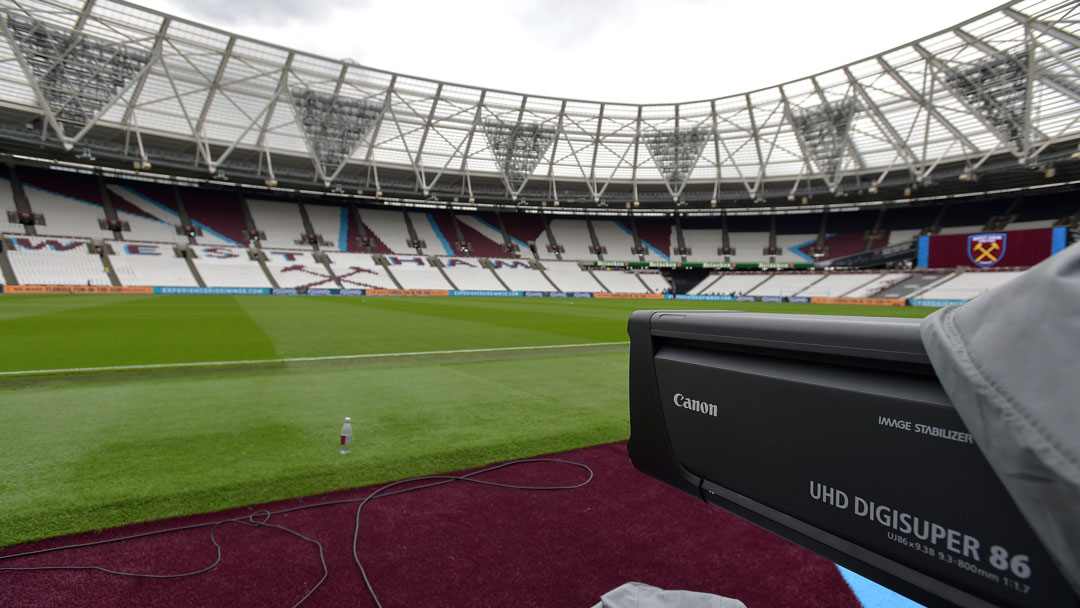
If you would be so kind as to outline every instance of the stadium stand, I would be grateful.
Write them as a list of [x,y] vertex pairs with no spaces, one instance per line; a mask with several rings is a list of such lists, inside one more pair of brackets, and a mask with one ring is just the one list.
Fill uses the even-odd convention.
[[333,252],[327,254],[331,269],[338,280],[342,288],[349,289],[365,289],[369,288],[388,289],[394,289],[398,288],[383,266],[376,262],[371,254],[361,253]]
[[458,290],[474,290],[505,291],[506,289],[496,276],[491,269],[484,267],[478,258],[446,257],[440,258],[447,276]]
[[447,280],[439,269],[431,265],[426,258],[419,256],[397,255],[386,255],[387,268],[403,289],[449,290],[455,288]]
[[181,188],[181,197],[193,225],[201,229],[203,234],[197,237],[196,242],[201,245],[232,247],[246,247],[249,241],[245,220],[238,195],[233,191],[205,188]]
[[671,285],[665,277],[659,272],[640,271],[638,275],[640,278],[653,293],[665,293],[672,289]]
[[[456,239],[450,224],[451,233],[447,234],[441,229],[439,221],[434,213],[428,212],[409,212],[408,215],[417,238],[424,242],[425,246],[420,249],[426,255],[439,255],[452,256],[460,254],[451,246],[451,241]],[[449,223],[450,217],[445,215],[445,220]]]
[[146,184],[137,189],[126,183],[108,183],[107,188],[113,205],[117,212],[118,219],[129,222],[130,230],[122,232],[123,240],[128,241],[160,242],[165,243],[188,243],[187,235],[178,233],[177,229],[182,223],[180,215],[175,208],[172,192],[166,187],[154,184]]
[[876,293],[873,297],[904,299],[911,298],[928,289],[938,282],[943,282],[950,277],[951,273],[940,273],[929,272],[908,274],[901,280]]
[[250,259],[248,250],[241,248],[223,247],[196,246],[191,248],[198,255],[193,261],[195,267],[207,287],[255,287],[268,288],[272,286],[257,261]]
[[[603,255],[606,260],[638,260],[638,255],[634,250],[635,246],[633,232],[625,222],[616,220],[592,220],[592,224],[599,243],[608,252]],[[646,259],[657,259],[655,252],[645,247],[644,252]]]
[[173,245],[157,243],[141,243],[126,241],[105,241],[113,253],[108,256],[109,263],[123,286],[147,286],[198,287],[198,282],[191,273],[186,260],[177,256]]
[[539,270],[535,269],[531,262],[523,260],[498,260],[492,260],[494,270],[503,283],[512,291],[533,291],[546,292],[557,291],[557,289]]
[[255,228],[263,234],[260,239],[262,248],[291,249],[301,249],[308,250],[313,249],[311,245],[301,239],[306,232],[299,207],[295,202],[282,202],[254,199],[248,198],[247,203]]
[[981,295],[994,288],[1004,284],[1020,275],[1019,271],[983,271],[973,270],[959,273],[954,277],[933,287],[919,295],[919,298],[947,300],[970,300]]
[[[562,247],[564,251],[562,255],[562,260],[594,261],[598,260],[597,254],[591,251],[592,242],[586,221],[575,219],[555,219],[549,221],[549,226],[556,243]],[[540,254],[542,259],[552,259],[556,257],[544,247]],[[616,258],[623,259],[617,255]]]
[[940,231],[935,234],[939,235],[970,234],[982,232],[983,226],[981,225],[964,225],[960,226],[956,226],[942,227]]
[[[512,256],[503,247],[504,240],[502,233],[498,226],[498,219],[493,215],[488,216],[472,215],[457,215],[458,223],[466,240],[473,245],[472,254],[478,257],[493,258],[507,258]],[[528,255],[530,251],[526,242],[517,242],[520,254]]]
[[[543,222],[539,217],[516,214],[502,214],[501,218],[504,226],[512,241],[520,247],[522,256],[531,256],[528,243],[534,242],[537,255],[553,258],[551,254],[547,252],[548,239],[544,231]],[[487,220],[491,216],[479,213],[478,218]]]
[[415,253],[415,249],[407,244],[411,239],[404,218],[404,213],[400,211],[394,211],[364,208],[359,210],[361,220],[368,229],[369,235],[376,237],[387,247],[389,253]]
[[[359,251],[355,231],[355,222],[350,222],[350,215],[348,207],[341,207],[328,205],[312,204],[305,202],[305,209],[311,224],[314,233],[322,239],[320,249],[326,251]],[[354,233],[351,239],[350,232]]]
[[921,229],[907,229],[903,230],[892,230],[888,232],[888,236],[887,245],[894,245],[909,242],[919,236],[921,232]]
[[[25,234],[25,228],[21,223],[9,221],[9,214],[15,214],[17,210],[14,199],[13,192],[10,180],[6,177],[0,177],[0,231],[6,233]],[[6,168],[3,169],[5,176],[6,174]]]
[[829,274],[819,281],[797,293],[796,296],[809,297],[841,297],[873,281],[879,277],[881,273],[833,273]]
[[94,178],[74,173],[20,168],[19,172],[32,212],[44,217],[45,224],[37,227],[37,233],[60,236],[104,239],[112,238],[113,232],[102,227],[102,222],[106,220],[106,214],[101,202],[100,192]]
[[544,261],[545,272],[550,281],[555,284],[559,291],[568,292],[602,292],[606,290],[586,271],[581,269],[576,262],[556,261]]
[[872,297],[891,286],[909,277],[904,273],[892,272],[879,275],[873,280],[845,294],[841,297],[861,298],[862,297]]
[[673,257],[678,258],[673,248],[677,242],[676,229],[675,225],[671,222],[635,219],[635,223],[642,244],[648,251],[647,255],[655,255],[659,260],[670,261]]
[[699,293],[707,295],[745,295],[759,285],[770,278],[770,273],[725,273],[700,289]]
[[638,279],[637,275],[631,271],[616,269],[607,269],[605,270],[593,270],[593,277],[605,287],[607,291],[614,293],[649,293],[648,289],[644,283]]
[[776,245],[779,250],[778,254],[774,256],[776,262],[799,263],[811,262],[815,259],[801,250],[805,247],[810,247],[817,241],[817,235],[813,234],[778,234],[776,237]]
[[[739,263],[769,262],[769,256],[763,252],[769,245],[769,232],[729,232],[729,243],[735,252],[731,257],[731,261]],[[806,261],[802,258],[797,261]]]
[[280,288],[306,288],[310,287],[329,288],[335,288],[339,286],[323,264],[315,260],[312,253],[308,252],[268,249],[264,248],[263,252],[266,257],[265,265]]
[[[693,262],[722,261],[724,257],[717,252],[722,245],[723,230],[719,229],[686,229],[682,230],[685,245],[690,251],[686,261]],[[760,247],[758,253],[760,254]]]
[[791,274],[777,273],[767,281],[759,285],[747,294],[753,296],[774,296],[785,297],[794,296],[822,279],[825,275],[817,273],[795,273]]
[[111,284],[99,254],[90,253],[88,240],[62,237],[18,236],[13,235],[6,237],[11,247],[6,253],[16,278],[21,285],[98,285],[105,286]]

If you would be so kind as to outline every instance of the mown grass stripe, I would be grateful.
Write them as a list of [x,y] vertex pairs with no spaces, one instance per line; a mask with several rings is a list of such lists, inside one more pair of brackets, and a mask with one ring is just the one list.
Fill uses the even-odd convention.
[[443,350],[339,355],[241,360],[167,363],[48,369],[7,371],[0,372],[0,376],[16,376],[62,374],[180,368],[204,367],[277,363],[309,362],[360,359],[469,354],[478,353],[537,350],[565,349],[604,346],[628,345],[629,341],[599,342],[565,344]]

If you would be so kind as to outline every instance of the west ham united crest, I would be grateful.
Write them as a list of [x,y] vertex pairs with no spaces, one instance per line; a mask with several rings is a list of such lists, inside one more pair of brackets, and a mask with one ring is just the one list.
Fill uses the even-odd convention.
[[987,268],[995,265],[1003,258],[1006,249],[1007,233],[989,233],[968,236],[968,256],[976,266]]

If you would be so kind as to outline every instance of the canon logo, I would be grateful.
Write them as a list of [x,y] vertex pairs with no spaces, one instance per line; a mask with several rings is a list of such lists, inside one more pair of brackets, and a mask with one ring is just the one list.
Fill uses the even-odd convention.
[[717,416],[717,405],[685,397],[680,393],[674,394],[674,402],[675,406],[706,414],[715,417]]

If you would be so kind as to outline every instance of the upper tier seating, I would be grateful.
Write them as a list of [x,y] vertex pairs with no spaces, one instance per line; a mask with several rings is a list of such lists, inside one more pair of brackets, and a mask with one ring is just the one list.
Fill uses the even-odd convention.
[[265,265],[280,288],[288,288],[312,287],[321,288],[334,288],[338,287],[333,278],[322,263],[316,261],[312,253],[308,252],[268,249],[261,250],[266,257]]
[[511,291],[535,291],[546,292],[557,291],[557,288],[548,281],[540,271],[534,268],[531,262],[524,260],[492,260],[495,272]]
[[677,239],[674,223],[657,220],[643,220],[639,219],[635,221],[642,245],[647,251],[647,259],[657,259],[669,261],[673,258],[679,259],[674,250]]
[[361,208],[359,212],[361,219],[373,235],[378,237],[393,253],[415,253],[415,248],[408,245],[410,238],[402,211],[396,211]]
[[24,189],[33,212],[44,217],[45,224],[37,227],[38,234],[105,239],[113,236],[112,232],[101,227],[100,222],[106,219],[104,209],[100,204],[59,194],[24,181]]
[[936,234],[942,236],[946,235],[967,234],[974,234],[983,232],[983,225],[965,225],[963,226],[952,226],[942,227],[940,231]]
[[671,285],[663,275],[659,272],[640,271],[638,275],[643,282],[651,289],[653,293],[665,293],[671,289]]
[[[503,225],[513,241],[519,246],[521,255],[525,257],[532,256],[528,244],[534,241],[538,255],[553,259],[554,255],[547,252],[549,240],[545,232],[542,220],[537,216],[518,214],[501,214]],[[495,225],[494,216],[486,216],[481,213],[480,218],[487,218],[489,224]]]
[[609,292],[616,293],[648,293],[648,289],[638,278],[632,271],[617,269],[607,269],[603,270],[593,270],[593,277],[602,284]]
[[[780,253],[775,256],[775,262],[792,263],[801,263],[814,262],[813,258],[800,251],[800,247],[817,240],[817,235],[811,234],[778,234],[776,237],[776,246],[780,249]],[[769,256],[762,253],[763,261],[767,261]]]
[[543,264],[548,278],[555,284],[559,291],[566,292],[604,292],[604,288],[587,272],[579,267],[577,263],[561,261],[545,261]]
[[426,245],[421,250],[426,255],[445,255],[452,256],[456,253],[450,241],[457,239],[454,233],[446,234],[439,226],[433,214],[421,212],[409,212],[409,218],[413,226],[414,231],[419,239]]
[[795,295],[806,297],[841,297],[848,293],[869,283],[879,277],[879,273],[833,273]]
[[282,202],[248,199],[247,203],[255,228],[265,235],[261,237],[261,248],[298,249],[305,249],[309,250],[313,247],[301,238],[306,233],[298,204],[291,202]]
[[[492,224],[482,217],[470,215],[457,215],[458,224],[467,242],[471,243],[473,248],[470,254],[477,257],[498,258],[507,258],[512,256],[502,246],[504,240],[501,232],[496,223]],[[527,243],[518,243],[521,254],[528,255]]]
[[320,249],[326,251],[358,251],[355,239],[350,243],[349,236],[350,228],[354,227],[349,220],[349,208],[326,205],[305,204],[305,209],[315,234],[320,236],[323,244],[320,244]]
[[879,276],[867,283],[842,295],[842,297],[858,298],[867,297],[872,297],[883,290],[905,279],[907,275],[903,273],[886,273]]
[[250,243],[240,201],[235,192],[205,188],[184,188],[180,190],[184,205],[194,226],[200,228],[203,234],[196,239],[199,245],[245,247]]
[[240,248],[226,247],[195,246],[191,249],[196,252],[197,257],[192,261],[207,287],[255,287],[268,288],[272,286],[257,261],[250,259],[248,250]]
[[198,283],[192,274],[185,259],[177,256],[173,245],[158,243],[140,243],[125,241],[106,241],[113,253],[109,256],[110,264],[123,286],[135,286],[197,287]]
[[442,257],[443,270],[456,288],[460,290],[476,290],[505,291],[506,289],[499,281],[491,270],[482,266],[479,259],[475,258],[447,257]]
[[[719,229],[683,229],[684,242],[690,253],[687,257],[688,262],[722,261],[723,257],[717,250],[722,247],[723,230]],[[673,239],[673,243],[678,242]]]
[[330,265],[342,288],[347,289],[398,289],[396,285],[383,266],[375,262],[371,254],[361,253],[330,252],[326,254],[330,261]]
[[[588,226],[584,220],[570,219],[555,219],[549,221],[549,227],[557,243],[565,250],[561,255],[563,260],[571,260],[594,261],[598,260],[597,255],[590,250],[592,243],[588,230]],[[542,259],[555,259],[554,253],[548,252],[546,246],[536,246]]]
[[981,271],[973,270],[960,273],[953,278],[940,284],[916,297],[923,299],[962,300],[970,300],[994,288],[1004,284],[1019,276],[1023,272],[1013,271]]
[[122,232],[123,241],[133,241],[174,243],[188,243],[187,235],[178,234],[176,229],[181,223],[180,216],[170,204],[149,197],[133,188],[116,184],[108,184],[107,189],[113,206],[117,213],[118,219],[129,224],[130,230]]
[[901,230],[890,230],[888,238],[888,246],[909,242],[918,237],[922,230],[923,229],[905,229]]
[[10,181],[4,177],[0,177],[0,231],[21,234],[26,233],[23,225],[17,222],[9,222],[9,212],[15,213],[17,210],[14,200],[13,190]]
[[81,239],[12,235],[4,236],[13,247],[6,254],[19,284],[27,285],[110,285],[111,283],[99,255],[90,253],[87,247],[88,241]]
[[804,274],[795,274],[777,273],[772,278],[758,286],[747,294],[753,296],[778,296],[783,297],[794,296],[822,278],[823,274],[810,273]]
[[[638,254],[634,250],[634,240],[632,232],[625,222],[613,220],[591,220],[593,227],[600,245],[606,248],[607,252],[603,255],[606,260],[638,260]],[[646,259],[659,259],[655,252],[645,247]]]
[[769,279],[770,275],[766,273],[737,273],[731,272],[724,274],[710,284],[701,289],[700,294],[725,295],[745,295],[760,284]]
[[413,255],[386,255],[389,271],[404,289],[450,290],[454,287],[448,283],[440,270],[430,265],[424,257]]

